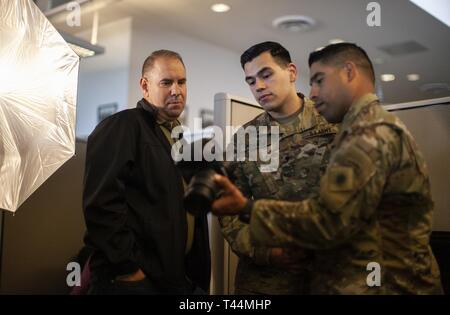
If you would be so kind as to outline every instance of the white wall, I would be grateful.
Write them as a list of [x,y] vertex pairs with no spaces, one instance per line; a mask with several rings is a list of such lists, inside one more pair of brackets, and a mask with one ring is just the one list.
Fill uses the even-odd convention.
[[112,69],[96,72],[86,73],[82,72],[79,77],[78,92],[77,117],[76,132],[77,138],[84,138],[90,134],[98,123],[97,106],[112,103],[118,103],[118,111],[126,108],[128,92],[128,68]]
[[[99,55],[81,60],[78,88],[77,117],[77,124],[76,133],[77,137],[83,138],[90,134],[97,124],[97,106],[110,103],[118,103],[118,111],[127,108],[130,64],[130,56],[131,30],[132,22],[131,18],[127,18],[99,27],[98,38],[99,45],[105,47],[105,54]],[[91,32],[81,32],[77,36],[90,41]]]
[[214,95],[219,92],[226,92],[253,99],[251,93],[244,80],[244,75],[240,65],[240,54],[189,36],[172,31],[149,22],[144,24],[133,21],[132,31],[128,105],[133,108],[142,97],[138,82],[140,78],[142,65],[146,57],[156,50],[161,49],[167,49],[177,51],[182,57],[187,69],[188,93],[187,98],[188,116],[187,125],[193,129],[193,118],[199,116],[199,111],[203,108],[213,110]]

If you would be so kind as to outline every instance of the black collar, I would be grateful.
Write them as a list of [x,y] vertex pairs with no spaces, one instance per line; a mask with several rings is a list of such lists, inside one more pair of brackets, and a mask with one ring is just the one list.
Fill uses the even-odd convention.
[[147,112],[151,114],[151,115],[156,121],[158,109],[152,104],[143,98],[138,102],[136,107],[139,108],[146,110]]

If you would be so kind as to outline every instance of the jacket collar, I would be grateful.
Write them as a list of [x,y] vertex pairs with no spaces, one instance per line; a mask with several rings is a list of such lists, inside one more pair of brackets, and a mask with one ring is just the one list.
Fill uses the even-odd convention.
[[290,123],[286,125],[282,125],[271,116],[268,112],[264,112],[257,120],[256,125],[269,126],[278,126],[280,129],[280,133],[282,136],[297,132],[302,132],[306,130],[314,128],[319,124],[325,121],[318,113],[315,109],[314,104],[311,100],[306,97],[301,93],[297,93],[298,97],[302,100],[303,107],[299,112],[297,118]]
[[145,111],[150,114],[147,116],[151,118],[151,120],[150,124],[154,131],[158,139],[163,146],[170,157],[170,159],[172,159],[171,154],[171,146],[169,142],[157,122],[158,120],[158,111],[157,107],[150,103],[146,100],[143,97],[137,104],[136,108],[145,110]]
[[353,103],[350,107],[348,111],[345,115],[342,122],[342,130],[346,129],[354,123],[359,113],[366,107],[375,102],[379,102],[378,98],[375,94],[371,93],[368,93],[363,96]]
[[159,126],[163,126],[170,130],[171,131],[174,127],[179,126],[181,125],[180,120],[176,119],[172,121],[168,121],[161,118],[158,114],[158,108],[154,105],[150,103],[145,99],[143,97],[137,104],[136,108],[141,108],[149,112]]
[[336,147],[346,135],[350,132],[350,128],[355,121],[357,120],[358,116],[361,111],[374,103],[378,103],[379,101],[378,97],[372,93],[368,93],[363,96],[351,105],[348,111],[345,115],[342,122],[338,133],[335,138],[333,142],[332,147]]
[[151,114],[151,115],[154,119],[156,122],[158,110],[153,104],[149,103],[146,99],[143,98],[138,102],[136,107],[139,108],[146,110],[147,112]]

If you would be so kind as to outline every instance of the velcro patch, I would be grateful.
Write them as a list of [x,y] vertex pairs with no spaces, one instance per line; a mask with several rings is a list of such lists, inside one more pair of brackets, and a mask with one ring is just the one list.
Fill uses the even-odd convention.
[[339,166],[329,167],[328,174],[329,172],[328,181],[328,190],[334,192],[349,191],[353,190],[355,187],[354,171],[351,167]]

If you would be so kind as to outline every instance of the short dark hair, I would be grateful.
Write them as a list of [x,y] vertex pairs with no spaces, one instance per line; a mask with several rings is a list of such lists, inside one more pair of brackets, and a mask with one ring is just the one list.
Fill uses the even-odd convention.
[[153,66],[156,59],[161,58],[171,58],[178,59],[183,65],[184,67],[184,63],[181,56],[176,52],[169,50],[161,49],[163,50],[159,50],[152,52],[153,53],[149,56],[148,56],[144,62],[142,69],[142,76],[144,76]]
[[285,67],[292,62],[290,54],[282,45],[276,42],[267,41],[254,45],[246,50],[241,56],[240,60],[242,69],[244,69],[244,65],[248,62],[250,62],[261,54],[265,52],[270,52],[271,55],[280,66]]
[[343,65],[345,61],[350,60],[354,62],[358,67],[362,69],[371,80],[375,84],[375,75],[373,65],[366,52],[360,47],[353,43],[340,43],[336,44],[331,44],[320,50],[312,52],[309,56],[308,63],[310,68],[313,63],[319,62],[319,61],[325,64]]

